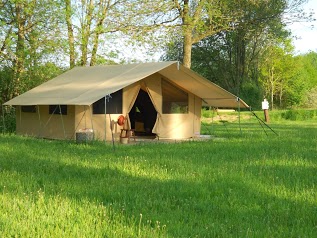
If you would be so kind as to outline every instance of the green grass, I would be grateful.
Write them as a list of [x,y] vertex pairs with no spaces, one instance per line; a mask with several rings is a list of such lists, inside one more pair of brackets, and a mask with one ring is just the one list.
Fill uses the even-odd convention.
[[0,237],[317,237],[317,122],[312,120],[303,122],[282,121],[269,124],[279,136],[266,129],[266,133],[254,118],[247,118],[241,122],[241,131],[238,122],[206,124],[201,128],[205,134],[212,133],[216,138],[210,141],[163,144],[117,145],[115,153],[111,146],[96,142],[87,145],[56,141],[41,140],[8,135],[0,135]]

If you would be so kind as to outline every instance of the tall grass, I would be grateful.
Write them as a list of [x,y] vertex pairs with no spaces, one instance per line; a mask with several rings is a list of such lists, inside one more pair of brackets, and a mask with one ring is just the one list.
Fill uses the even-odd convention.
[[215,137],[211,141],[194,141],[167,144],[163,143],[130,145],[118,145],[115,151],[108,145],[96,142],[87,145],[66,142],[42,140],[6,135],[0,135],[0,237],[317,237],[317,122],[291,122],[270,125],[279,136],[268,130],[264,131],[257,121],[251,118],[239,124],[235,123],[204,123],[203,130],[207,135],[210,131]]

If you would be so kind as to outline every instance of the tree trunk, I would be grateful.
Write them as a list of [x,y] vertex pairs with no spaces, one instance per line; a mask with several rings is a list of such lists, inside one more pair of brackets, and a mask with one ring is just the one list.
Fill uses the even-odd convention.
[[274,68],[273,66],[271,73],[270,78],[271,76],[271,94],[270,92],[271,96],[270,100],[271,102],[271,110],[273,110],[274,106],[274,94],[275,90],[274,85]]
[[279,106],[282,107],[282,103],[283,93],[283,88],[281,85],[279,96]]
[[99,39],[99,35],[97,32],[93,41],[93,48],[91,57],[90,66],[94,66],[96,64],[97,54],[98,45]]
[[97,53],[99,42],[99,37],[101,33],[101,29],[107,15],[107,10],[108,10],[107,6],[102,7],[102,1],[100,1],[99,4],[99,10],[101,14],[100,14],[96,28],[95,36],[93,40],[93,47],[91,57],[90,66],[92,66],[96,64]]
[[86,67],[88,55],[88,45],[89,41],[92,18],[94,6],[94,1],[92,0],[90,0],[88,5],[87,8],[87,13],[85,20],[84,19],[82,24],[81,41],[81,65]]
[[236,73],[235,71],[236,76],[236,80],[237,80],[235,84],[236,85],[236,89],[235,92],[238,97],[240,94],[240,90],[242,86],[245,72],[245,41],[244,39],[245,35],[243,31],[239,30],[238,30],[237,34],[236,43]]
[[74,38],[73,27],[71,17],[72,15],[71,0],[65,0],[66,14],[65,13],[67,26],[68,33],[68,37],[69,53],[69,58],[70,68],[73,68],[75,65],[75,55]]
[[23,73],[24,66],[24,62],[25,56],[24,58],[25,42],[25,37],[24,33],[25,29],[25,19],[23,19],[22,14],[23,9],[21,5],[17,4],[15,11],[16,11],[16,21],[18,30],[17,35],[18,36],[15,55],[16,55],[16,57],[14,63],[14,81],[13,85],[14,89],[14,93],[13,97],[19,94],[19,87],[22,71]]
[[184,0],[184,6],[183,10],[182,23],[184,30],[183,49],[183,65],[188,68],[192,67],[191,66],[191,61],[192,41],[192,29],[189,18],[189,0]]
[[188,68],[191,68],[191,62],[192,44],[192,35],[190,27],[188,30],[187,28],[184,35],[183,48],[183,65]]

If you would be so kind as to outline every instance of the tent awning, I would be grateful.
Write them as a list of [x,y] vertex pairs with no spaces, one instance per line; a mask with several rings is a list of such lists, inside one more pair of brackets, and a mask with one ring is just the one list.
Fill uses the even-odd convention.
[[159,73],[181,87],[201,98],[208,105],[216,107],[226,107],[237,108],[238,106],[247,108],[248,106],[243,100],[237,100],[236,96],[209,81],[191,70],[186,68],[174,61],[164,62],[146,63],[122,65],[84,67],[76,67],[60,75],[55,78],[32,89],[8,101],[3,105],[90,105],[106,95],[110,94],[147,77],[155,73]]
[[245,108],[249,108],[249,106],[242,100],[236,96],[217,85],[208,80],[189,69],[181,65],[177,65],[177,70],[173,64],[172,66],[167,67],[160,71],[161,74],[172,81],[179,86],[201,98],[205,104],[211,106],[215,107],[238,108],[238,107]]

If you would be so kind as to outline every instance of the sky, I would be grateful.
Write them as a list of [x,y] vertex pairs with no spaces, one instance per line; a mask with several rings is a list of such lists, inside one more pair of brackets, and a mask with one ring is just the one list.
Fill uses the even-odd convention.
[[293,34],[294,40],[293,38],[293,43],[295,47],[295,53],[301,54],[302,53],[306,53],[310,51],[314,51],[317,52],[317,0],[309,0],[309,1],[304,7],[305,10],[314,10],[314,16],[312,17],[316,19],[316,21],[312,22],[305,23],[305,22],[298,23],[294,23],[291,25],[289,27]]

